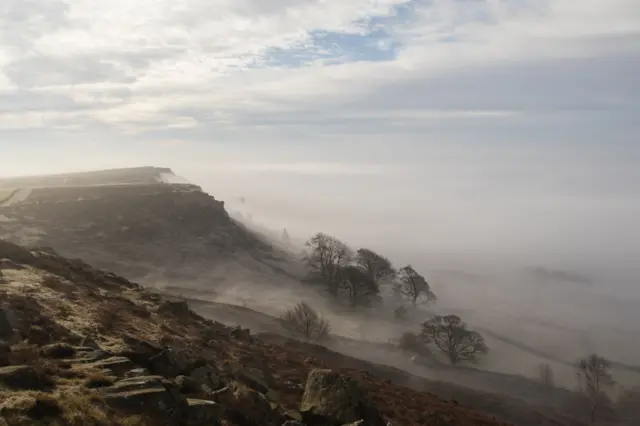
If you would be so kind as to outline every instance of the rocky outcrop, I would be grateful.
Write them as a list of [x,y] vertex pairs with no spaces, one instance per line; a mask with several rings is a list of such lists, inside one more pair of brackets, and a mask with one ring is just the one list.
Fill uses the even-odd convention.
[[[28,251],[9,244],[0,255],[7,259],[5,281],[0,284],[0,304],[6,340],[0,339],[0,425],[21,426],[36,424],[51,425],[224,426],[385,426],[381,411],[393,423],[396,418],[402,426],[422,426],[422,411],[427,404],[419,392],[400,397],[402,391],[385,382],[368,383],[367,393],[351,375],[341,374],[326,368],[309,372],[311,367],[327,367],[305,352],[265,343],[244,327],[231,328],[194,314],[186,303],[167,300],[126,279],[94,269],[85,263],[60,257],[52,252]],[[440,418],[454,420],[439,423],[431,420],[436,414],[430,413],[429,424],[467,426],[507,426],[483,416],[455,416],[460,408],[449,408]],[[379,412],[370,396],[371,390],[385,394],[376,396],[378,403],[394,398],[395,402]],[[420,408],[400,413],[398,400],[409,402]]]
[[349,377],[329,370],[316,369],[310,372],[302,399],[300,409],[304,422],[309,426],[318,426],[325,425],[338,426],[352,423],[362,420],[367,426],[386,426],[386,423],[377,409],[368,398],[357,382]]
[[139,281],[153,282],[156,277],[193,283],[225,281],[230,267],[237,266],[237,272],[265,280],[264,270],[273,264],[274,282],[292,279],[282,272],[282,263],[288,259],[286,253],[275,250],[261,238],[230,218],[221,201],[206,193],[198,186],[187,184],[164,183],[160,177],[171,170],[149,168],[98,172],[75,175],[28,178],[17,181],[0,180],[0,188],[15,185],[19,188],[31,188],[25,198],[0,207],[0,215],[9,219],[0,226],[0,238],[23,244],[52,247],[58,252],[72,258],[79,257],[99,267]]

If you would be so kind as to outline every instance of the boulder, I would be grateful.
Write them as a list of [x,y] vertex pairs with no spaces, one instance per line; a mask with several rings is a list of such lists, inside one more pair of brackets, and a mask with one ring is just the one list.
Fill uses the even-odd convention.
[[262,426],[275,424],[279,424],[278,419],[282,420],[280,415],[273,409],[271,404],[264,395],[237,382],[232,382],[226,387],[219,391],[215,392],[215,398],[227,411],[229,416],[237,422],[247,426]]
[[17,366],[9,366],[0,368],[0,386],[4,386],[12,389],[33,390],[44,390],[51,386],[51,380],[45,375],[31,366],[23,365],[19,365]]
[[174,382],[179,389],[182,394],[189,395],[194,395],[199,394],[203,392],[203,385],[199,382],[188,376],[181,375],[176,377]]
[[183,422],[188,426],[215,426],[220,424],[221,407],[216,403],[212,401],[196,399],[187,399],[187,407]]
[[192,371],[189,376],[192,379],[203,385],[207,386],[211,390],[216,390],[220,388],[222,384],[222,382],[218,376],[217,371],[211,367],[206,365],[197,368]]
[[236,380],[245,384],[252,388],[257,390],[262,393],[268,393],[270,386],[270,381],[268,375],[263,371],[259,369],[235,365],[231,367]]
[[188,357],[185,353],[180,352],[170,349],[166,349],[148,359],[149,369],[155,374],[158,374],[169,377],[175,377],[184,373],[188,369],[190,361]]
[[345,375],[330,370],[314,369],[309,374],[302,398],[300,410],[304,422],[310,426],[331,425],[337,426],[356,422],[362,419],[367,426],[386,426],[386,423],[377,409],[363,391],[357,381]]

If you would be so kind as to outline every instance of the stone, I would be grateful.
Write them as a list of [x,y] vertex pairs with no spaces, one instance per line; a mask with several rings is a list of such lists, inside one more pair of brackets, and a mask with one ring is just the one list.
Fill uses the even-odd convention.
[[0,384],[12,389],[31,390],[44,390],[51,386],[51,380],[42,373],[31,366],[23,365],[19,365],[17,366],[9,366],[0,368]]
[[47,358],[60,359],[73,357],[75,355],[76,351],[74,347],[70,345],[63,343],[55,343],[53,344],[46,345],[40,348],[39,352],[41,356]]
[[305,424],[299,421],[293,420],[287,420],[281,425],[284,426],[306,426]]
[[128,378],[134,378],[138,377],[149,376],[149,373],[147,369],[143,368],[135,368],[125,373],[125,377]]
[[171,383],[159,376],[144,376],[120,380],[112,386],[101,389],[105,403],[115,409],[137,414],[144,414],[178,424],[186,414],[188,406],[187,401]]
[[154,374],[158,374],[169,377],[175,377],[184,373],[188,369],[189,363],[189,358],[182,353],[167,348],[156,355],[151,357],[148,361],[151,370]]
[[249,425],[255,425],[257,426],[274,423],[280,415],[274,411],[270,403],[264,395],[238,382],[232,382],[226,387],[219,391],[215,392],[216,401],[222,405],[229,413],[232,418],[239,419],[238,423]]
[[187,407],[184,420],[184,423],[189,426],[214,426],[220,424],[221,406],[213,401],[196,399],[187,399]]
[[177,386],[182,394],[190,394],[188,395],[198,394],[203,392],[203,385],[199,382],[191,377],[181,375],[176,377],[175,382],[176,386]]
[[[84,368],[97,368],[102,369],[109,370],[116,376],[123,377],[128,372],[136,367],[132,361],[125,357],[112,357],[90,363],[80,365]],[[80,368],[77,365],[73,367]]]
[[343,425],[363,420],[367,426],[386,426],[386,423],[377,409],[364,392],[357,381],[345,375],[330,370],[314,369],[309,374],[302,398],[300,409],[303,421],[309,426],[334,425]]
[[270,387],[268,379],[266,374],[262,371],[258,369],[250,367],[233,366],[234,375],[236,380],[245,384],[258,391],[263,393],[267,393]]
[[194,380],[203,385],[205,385],[212,390],[216,390],[220,388],[222,383],[217,374],[215,370],[209,366],[202,366],[195,369],[190,373],[189,377]]

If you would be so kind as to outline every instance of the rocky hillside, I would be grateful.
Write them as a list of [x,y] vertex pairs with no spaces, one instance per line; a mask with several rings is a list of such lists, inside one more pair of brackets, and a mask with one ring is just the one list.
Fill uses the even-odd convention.
[[373,373],[341,367],[341,355],[302,344],[268,343],[242,328],[230,328],[196,314],[184,302],[166,299],[137,284],[114,274],[95,269],[81,261],[64,258],[51,251],[29,250],[0,240],[0,425],[161,425],[312,426],[457,425],[499,426],[508,424],[430,394],[395,385]]
[[288,271],[290,263],[286,253],[275,249],[256,235],[229,217],[222,202],[202,191],[200,187],[186,183],[166,168],[143,168],[110,170],[96,172],[0,180],[0,238],[16,243],[32,246],[53,247],[65,256],[83,259],[99,267],[151,285],[161,285],[169,281],[184,283],[184,287],[213,287],[245,280],[253,282],[280,282],[292,279]]

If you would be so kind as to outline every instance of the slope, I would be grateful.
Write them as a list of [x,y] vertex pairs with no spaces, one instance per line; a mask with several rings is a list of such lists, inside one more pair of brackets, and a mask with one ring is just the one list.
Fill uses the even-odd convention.
[[[267,425],[303,425],[295,422],[304,419],[308,426],[331,425],[336,426],[356,420],[358,416],[369,419],[371,425],[382,425],[382,417],[392,425],[413,426],[475,425],[503,426],[507,424],[453,402],[444,401],[431,394],[416,391],[380,378],[374,365],[369,374],[349,365],[351,361],[327,350],[287,341],[267,343],[241,328],[232,329],[197,315],[183,302],[168,300],[122,277],[95,269],[82,261],[63,258],[49,251],[29,250],[0,240],[0,338],[6,340],[0,344],[0,424],[15,425],[41,424],[58,425],[183,425],[187,426],[224,425],[250,426]],[[323,375],[339,382],[313,381]]]
[[203,192],[200,187],[186,183],[166,183],[183,181],[166,168],[136,168],[50,176],[17,178],[0,180],[0,187],[11,194],[0,208],[0,237],[13,242],[33,246],[49,246],[70,257],[80,257],[98,266],[154,286],[164,286],[167,282],[178,283],[186,292],[192,288],[219,289],[242,280],[268,282],[294,281],[287,272],[291,263],[286,253],[273,247],[229,217],[222,202]]

